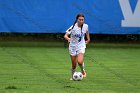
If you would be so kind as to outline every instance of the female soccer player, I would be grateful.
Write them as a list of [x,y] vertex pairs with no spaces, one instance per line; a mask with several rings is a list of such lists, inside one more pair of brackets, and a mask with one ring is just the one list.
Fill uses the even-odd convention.
[[[76,71],[76,67],[77,63],[78,63],[81,69],[81,71],[83,75],[83,77],[86,77],[86,72],[84,68],[84,64],[83,59],[84,61],[84,56],[86,45],[87,44],[90,42],[90,37],[88,29],[88,25],[84,23],[84,15],[80,13],[80,15],[79,13],[76,17],[76,19],[74,23],[66,32],[64,36],[64,37],[69,43],[69,51],[72,63],[72,77],[75,71]],[[85,41],[85,33],[87,38]],[[73,80],[73,78],[70,79]],[[69,36],[70,34],[70,38]]]

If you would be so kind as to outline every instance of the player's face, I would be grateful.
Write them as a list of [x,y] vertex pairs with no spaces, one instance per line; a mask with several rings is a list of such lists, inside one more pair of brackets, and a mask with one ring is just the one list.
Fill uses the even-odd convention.
[[78,21],[77,19],[78,25],[80,25],[81,26],[84,22],[84,17],[78,17]]

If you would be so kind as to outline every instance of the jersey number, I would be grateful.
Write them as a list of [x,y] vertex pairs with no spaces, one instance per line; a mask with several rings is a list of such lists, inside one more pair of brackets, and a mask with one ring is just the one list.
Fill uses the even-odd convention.
[[82,38],[83,37],[79,37],[78,43],[79,42],[80,42]]

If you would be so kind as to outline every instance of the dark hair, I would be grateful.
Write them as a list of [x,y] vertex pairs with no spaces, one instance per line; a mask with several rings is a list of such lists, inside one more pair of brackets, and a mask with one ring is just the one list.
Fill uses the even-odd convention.
[[[81,13],[79,13],[76,17],[75,21],[71,29],[69,29],[69,31],[73,29],[79,17],[83,17],[85,16]],[[83,24],[82,23],[81,30],[81,34],[82,32]]]

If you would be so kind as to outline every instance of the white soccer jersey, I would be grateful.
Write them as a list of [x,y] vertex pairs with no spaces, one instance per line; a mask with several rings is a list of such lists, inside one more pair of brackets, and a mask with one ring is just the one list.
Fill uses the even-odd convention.
[[88,30],[88,25],[87,24],[83,24],[83,27],[81,32],[81,27],[78,27],[78,26],[77,22],[72,30],[69,31],[69,29],[73,28],[72,27],[72,25],[66,32],[69,34],[71,34],[71,40],[69,46],[70,47],[75,47],[77,49],[82,48],[86,48],[85,39],[85,34]]

